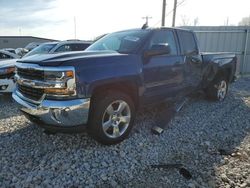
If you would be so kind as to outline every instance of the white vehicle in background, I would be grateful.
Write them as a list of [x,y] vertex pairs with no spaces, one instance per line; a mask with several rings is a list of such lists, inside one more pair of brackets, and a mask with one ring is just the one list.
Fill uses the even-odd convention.
[[1,50],[7,51],[11,53],[14,53],[15,55],[15,49],[13,48],[5,48]]
[[0,93],[12,93],[15,88],[14,76],[15,68],[15,64],[17,59],[14,59],[10,60],[2,61],[0,64]]
[[[19,59],[20,57],[20,56],[14,53],[12,53],[8,51],[4,50],[0,50],[0,61],[12,59]],[[1,61],[0,63],[1,65]]]
[[[34,55],[44,54],[55,53],[60,53],[72,51],[82,51],[86,49],[92,42],[83,41],[77,40],[68,40],[70,41],[50,42],[41,44],[26,54],[21,58],[23,58]],[[15,87],[14,76],[15,64],[18,59],[16,59],[18,58],[14,59],[3,61],[0,62],[0,93],[10,93],[14,91]]]
[[22,57],[29,52],[27,49],[23,48],[17,48],[15,51],[15,53],[21,57]]
[[28,52],[32,50],[41,44],[43,43],[41,42],[32,42],[30,43],[24,47]]

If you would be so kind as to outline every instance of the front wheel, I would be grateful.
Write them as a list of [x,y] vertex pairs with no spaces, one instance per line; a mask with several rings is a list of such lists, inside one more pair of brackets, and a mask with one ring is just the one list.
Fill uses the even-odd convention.
[[102,97],[100,96],[95,98],[92,104],[91,111],[89,126],[88,128],[91,135],[98,141],[103,144],[115,144],[120,142],[126,138],[129,134],[131,130],[135,116],[135,108],[133,103],[130,97],[125,94],[120,92],[110,91],[106,95]]
[[216,78],[210,85],[207,89],[206,91],[209,98],[219,101],[223,101],[226,97],[228,90],[228,83],[227,79],[226,79],[223,77],[218,77],[220,78]]

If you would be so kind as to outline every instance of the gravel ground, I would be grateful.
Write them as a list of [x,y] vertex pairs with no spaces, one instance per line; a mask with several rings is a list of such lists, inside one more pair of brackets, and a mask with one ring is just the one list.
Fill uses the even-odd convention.
[[159,136],[151,134],[150,128],[156,123],[157,115],[162,111],[158,108],[139,112],[135,126],[129,138],[120,144],[113,146],[103,146],[94,141],[85,133],[69,135],[65,134],[48,135],[44,133],[42,129],[31,123],[20,113],[11,98],[0,96],[0,187],[86,187],[209,187],[250,187],[250,77],[239,80],[231,86],[229,94],[225,101],[218,103],[205,100],[202,96],[192,99],[173,119],[166,128],[163,134]]

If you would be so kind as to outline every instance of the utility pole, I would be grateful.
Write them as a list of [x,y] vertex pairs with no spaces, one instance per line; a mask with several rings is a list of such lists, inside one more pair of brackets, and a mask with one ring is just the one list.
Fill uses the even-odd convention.
[[163,0],[162,13],[162,21],[161,26],[164,27],[165,25],[165,18],[166,14],[165,16],[166,12],[166,0]]
[[75,40],[76,38],[76,17],[74,15],[74,30]]
[[177,0],[174,0],[174,5],[173,14],[172,27],[175,27],[176,11],[177,5]]
[[145,23],[148,27],[148,23],[149,19],[153,18],[149,16],[146,16],[141,18],[146,20],[146,23]]

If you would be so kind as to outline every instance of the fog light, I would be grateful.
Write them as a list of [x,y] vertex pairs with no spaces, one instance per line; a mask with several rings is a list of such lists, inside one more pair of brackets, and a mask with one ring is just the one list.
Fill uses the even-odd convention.
[[8,86],[9,85],[2,85],[4,86],[0,86],[0,90],[6,90]]

